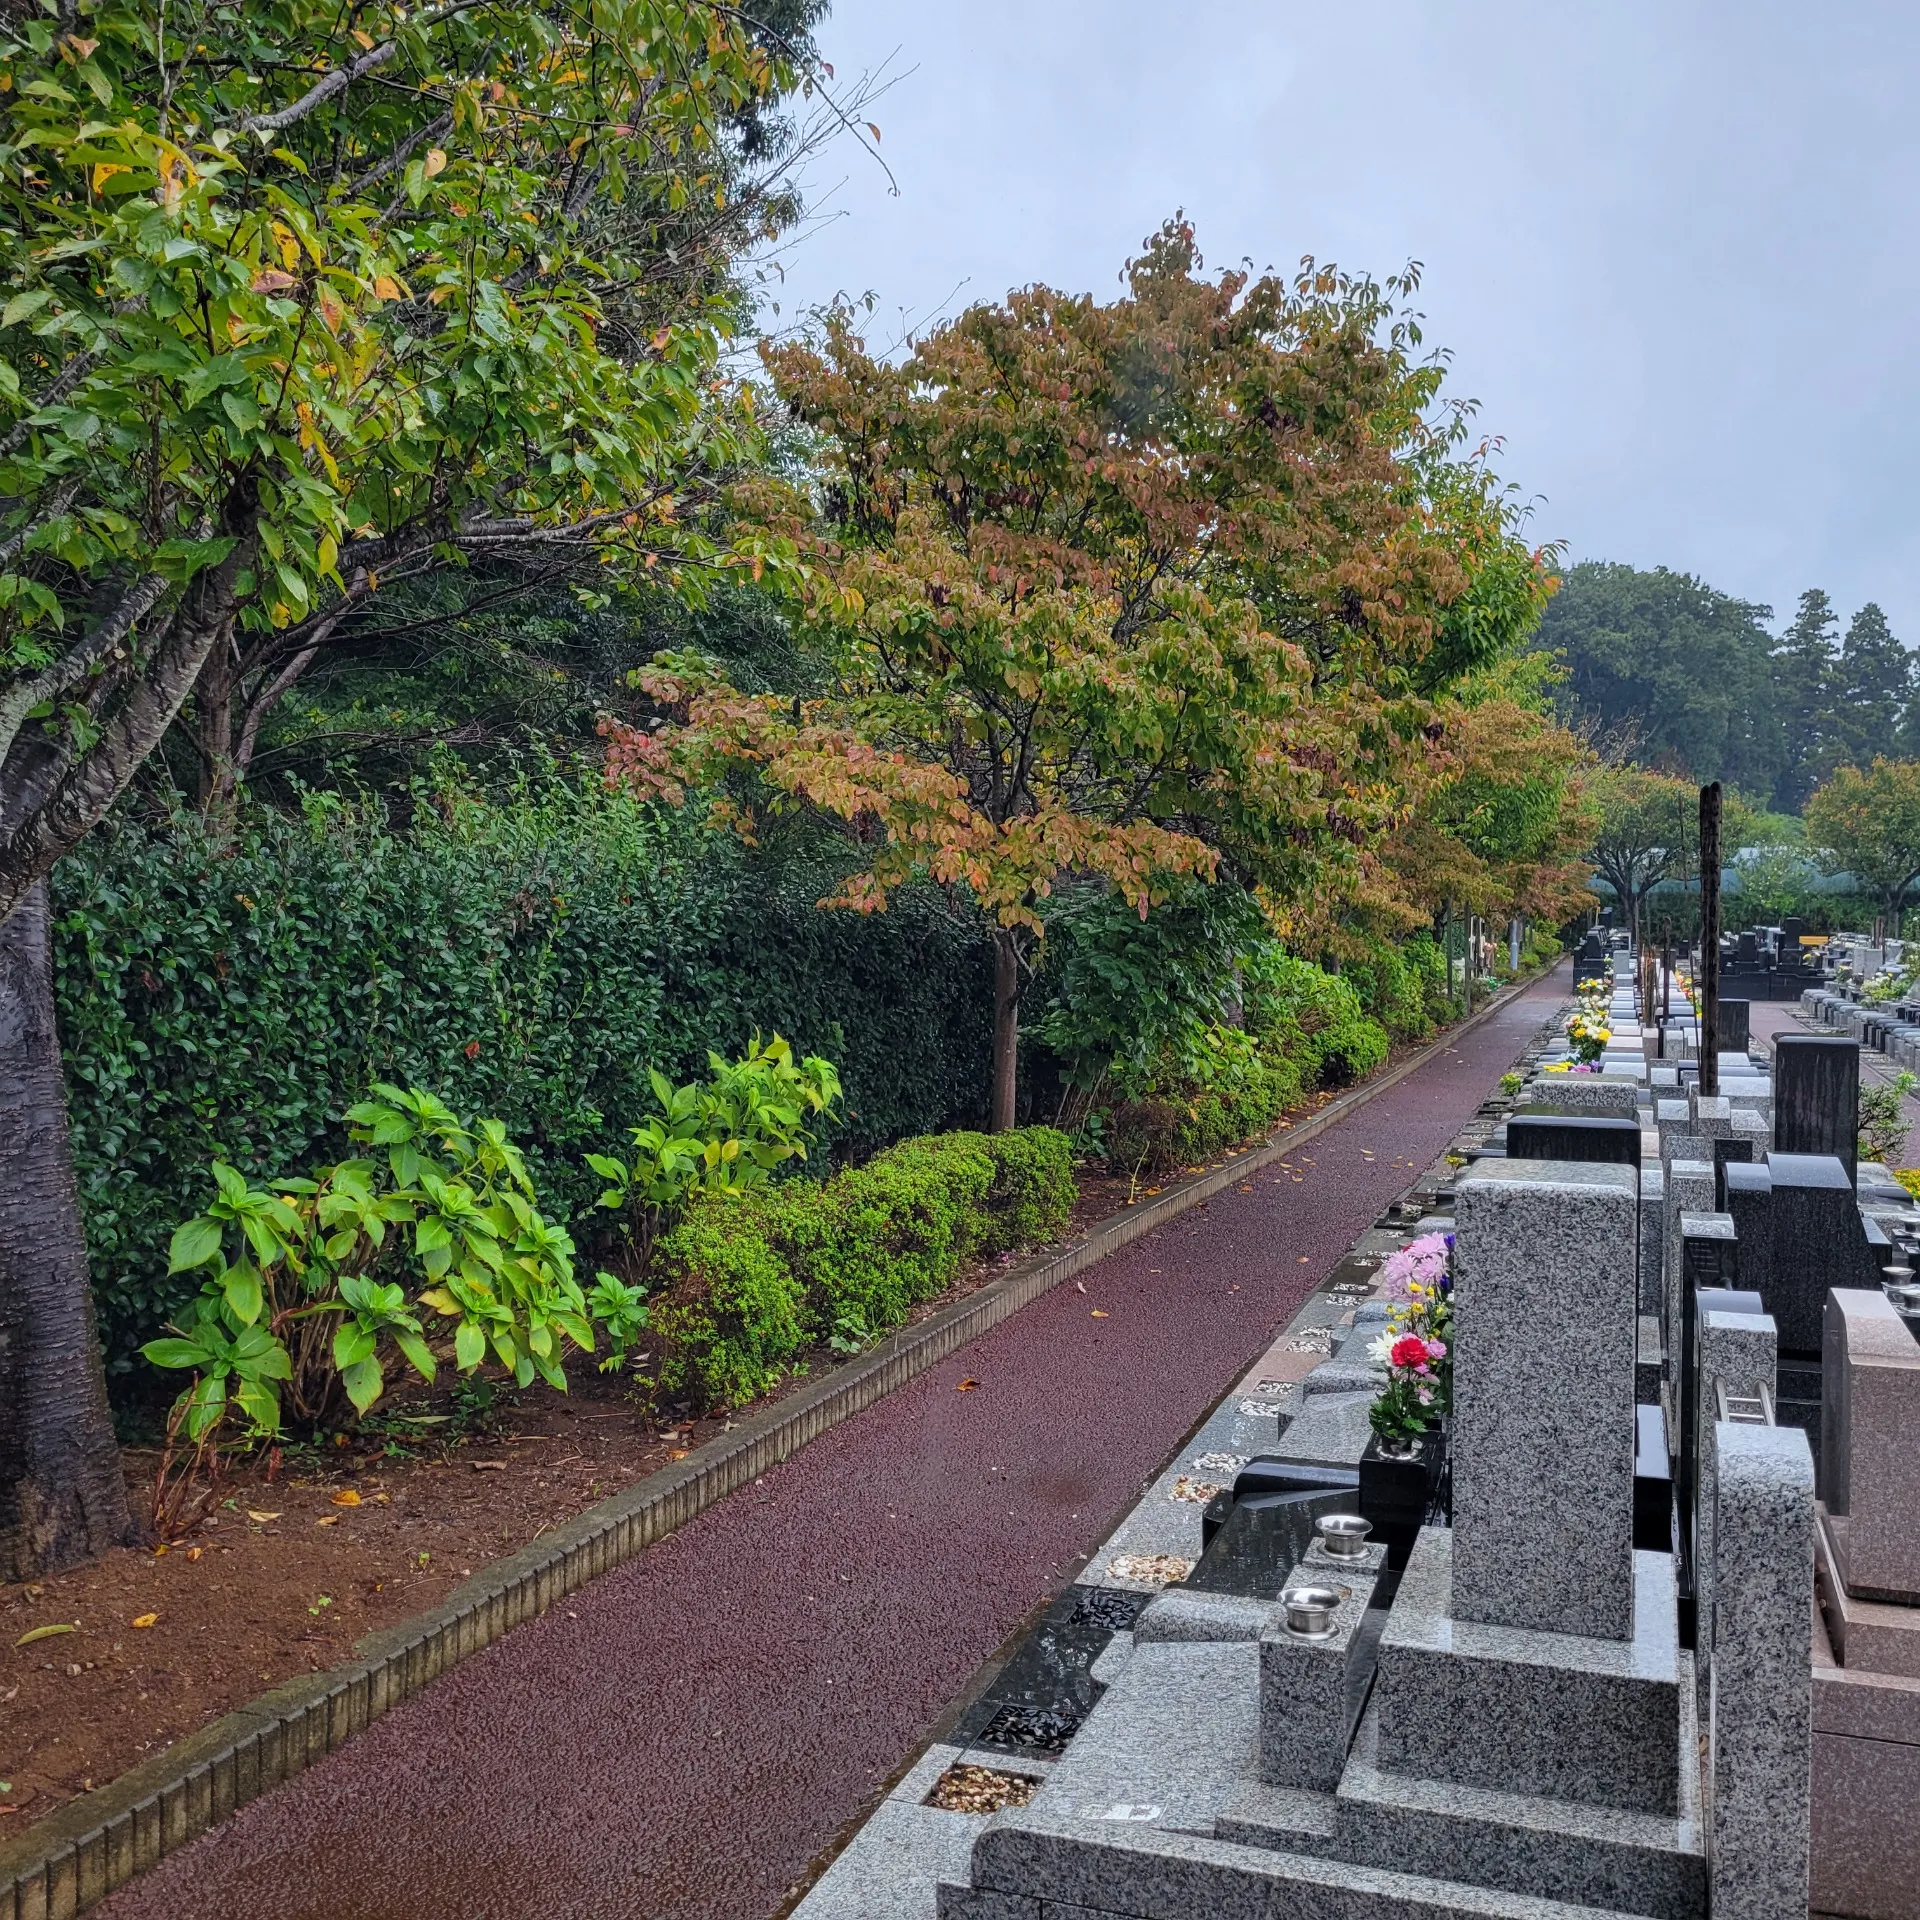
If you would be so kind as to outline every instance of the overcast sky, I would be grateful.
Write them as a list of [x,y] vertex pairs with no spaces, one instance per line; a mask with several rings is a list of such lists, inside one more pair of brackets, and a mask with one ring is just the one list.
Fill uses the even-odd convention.
[[1446,0],[837,0],[818,37],[842,88],[888,63],[901,78],[871,110],[900,190],[844,142],[813,170],[814,197],[836,214],[787,256],[782,316],[839,292],[878,296],[870,339],[1035,280],[1112,297],[1120,262],[1177,206],[1193,218],[1208,265],[1292,266],[1305,252],[1380,276],[1421,260],[1428,343],[1453,349],[1453,391],[1481,401],[1483,427],[1504,437],[1503,472],[1538,500],[1537,536],[1565,539],[1573,556],[1681,568],[1787,616],[1803,586],[1824,586],[1844,613],[1875,598],[1910,645],[1920,641],[1920,518],[1912,496],[1920,391],[1914,347],[1920,90],[1920,7],[1909,0],[1793,7],[1770,0],[1532,5]]

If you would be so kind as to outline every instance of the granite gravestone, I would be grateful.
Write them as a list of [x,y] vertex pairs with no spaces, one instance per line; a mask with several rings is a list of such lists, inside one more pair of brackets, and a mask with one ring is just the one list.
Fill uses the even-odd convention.
[[1859,1041],[1839,1036],[1782,1033],[1776,1038],[1774,1062],[1774,1149],[1790,1155],[1831,1155],[1842,1163],[1851,1187],[1856,1173],[1859,1088]]
[[1506,1127],[1506,1153],[1511,1159],[1622,1165],[1637,1169],[1640,1158],[1640,1129],[1637,1121],[1610,1115],[1565,1113],[1522,1109],[1511,1114]]
[[1708,1909],[1720,1920],[1796,1920],[1808,1911],[1812,1766],[1813,1467],[1803,1435],[1791,1429],[1720,1421],[1715,1425],[1714,1628],[1708,1734],[1712,1878]]
[[[1635,1420],[1637,1174],[1628,1167],[1509,1160],[1478,1165],[1459,1180],[1456,1197],[1455,1390],[1453,1437],[1452,1618],[1618,1641],[1634,1634],[1633,1492]],[[1579,1502],[1554,1500],[1549,1488],[1580,1487]]]
[[1722,999],[1719,1003],[1719,1048],[1744,1055],[1750,1045],[1750,1003],[1743,999]]
[[1826,1529],[1838,1575],[1851,1598],[1920,1605],[1920,1341],[1883,1293],[1838,1288],[1826,1296],[1823,1359],[1821,1494]]

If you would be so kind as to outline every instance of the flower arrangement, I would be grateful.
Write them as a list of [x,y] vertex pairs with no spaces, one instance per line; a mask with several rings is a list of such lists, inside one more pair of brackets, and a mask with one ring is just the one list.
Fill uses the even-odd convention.
[[1452,1316],[1451,1233],[1420,1236],[1389,1257],[1382,1267],[1391,1302],[1387,1331],[1372,1345],[1371,1355],[1387,1369],[1387,1382],[1370,1408],[1370,1424],[1380,1440],[1403,1442],[1422,1434],[1451,1409],[1452,1384],[1451,1322]]
[[1612,1032],[1604,1014],[1591,1011],[1582,1005],[1569,1019],[1567,1033],[1576,1057],[1580,1062],[1590,1065],[1600,1061]]

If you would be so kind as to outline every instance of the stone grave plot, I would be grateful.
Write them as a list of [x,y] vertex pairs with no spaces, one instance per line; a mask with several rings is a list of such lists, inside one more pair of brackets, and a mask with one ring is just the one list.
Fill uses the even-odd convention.
[[[1706,1307],[1699,1328],[1695,1505],[1706,1556],[1697,1648],[1683,1646],[1674,1555],[1638,1546],[1661,1419],[1634,1401],[1639,1308],[1637,1173],[1626,1166],[1496,1160],[1459,1181],[1451,1524],[1430,1512],[1396,1583],[1379,1540],[1321,1510],[1266,1525],[1267,1550],[1291,1569],[1249,1563],[1253,1595],[1187,1586],[1146,1602],[1102,1695],[1031,1801],[982,1822],[965,1873],[942,1878],[937,1911],[952,1920],[1174,1920],[1177,1915],[1512,1916],[1512,1920],[1572,1920],[1579,1913],[1801,1920],[1808,1908],[1814,1477],[1805,1435],[1769,1422],[1776,1331],[1764,1315]],[[1239,1475],[1245,1502],[1284,1517],[1286,1488],[1254,1492],[1258,1458]],[[1309,1393],[1279,1447],[1344,1396]],[[1682,1245],[1724,1239],[1692,1220]],[[1872,1393],[1848,1400],[1854,1430]]]
[[1899,1308],[1881,1290],[1840,1290],[1827,1298],[1823,1353],[1824,1383],[1816,1544],[1821,1622],[1814,1649],[1813,1898],[1817,1910],[1849,1915],[1890,1916],[1920,1913],[1920,1852],[1914,1828],[1915,1785],[1920,1782],[1920,1313]]
[[[930,1920],[937,1882],[967,1879],[966,1843],[987,1824],[987,1814],[956,1809],[963,1793],[934,1794],[938,1783],[969,1767],[992,1779],[1047,1782],[1109,1691],[1139,1662],[1138,1687],[1149,1687],[1155,1667],[1222,1659],[1245,1661],[1287,1575],[1315,1542],[1319,1520],[1356,1507],[1359,1461],[1371,1437],[1364,1415],[1378,1378],[1365,1351],[1379,1333],[1384,1309],[1346,1287],[1376,1291],[1378,1261],[1418,1232],[1451,1225],[1452,1171],[1444,1153],[1305,1302],[1289,1326],[1206,1420],[1016,1652],[864,1825],[797,1910],[797,1919]],[[1299,1444],[1336,1456],[1297,1466],[1304,1500],[1291,1512],[1272,1486],[1254,1484],[1297,1431]],[[1163,1811],[1145,1804],[1111,1802],[1103,1812],[1114,1826],[1151,1823]],[[1387,1553],[1376,1543],[1364,1558],[1374,1579]],[[1202,1506],[1192,1496],[1209,1485],[1227,1490]],[[1423,1478],[1418,1519],[1434,1505]],[[1022,1811],[1024,1786],[999,1811]],[[1024,1920],[1039,1910],[1014,1906]]]

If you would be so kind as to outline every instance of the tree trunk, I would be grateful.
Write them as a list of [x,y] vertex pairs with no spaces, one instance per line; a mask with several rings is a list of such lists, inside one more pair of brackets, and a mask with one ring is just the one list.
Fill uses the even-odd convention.
[[47,882],[41,880],[0,928],[0,1409],[0,1584],[27,1579],[100,1554],[134,1535],[117,1446],[110,1422],[70,1146],[62,1064],[55,1025]]
[[995,962],[995,1009],[992,1064],[991,1131],[1009,1131],[1016,1123],[1019,968],[1018,936],[1014,929],[996,928],[993,935]]
[[198,797],[202,813],[211,816],[224,811],[234,793],[233,697],[235,682],[230,656],[231,642],[226,640],[211,652],[193,691],[192,736],[200,762]]

